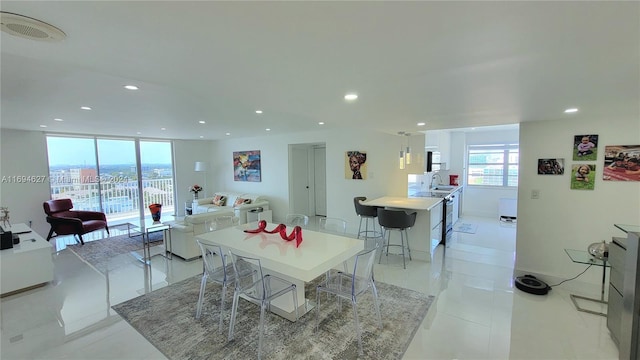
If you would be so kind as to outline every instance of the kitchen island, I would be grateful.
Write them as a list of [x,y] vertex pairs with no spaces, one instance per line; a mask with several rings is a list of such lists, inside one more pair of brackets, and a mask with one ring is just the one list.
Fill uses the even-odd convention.
[[[408,230],[409,239],[409,243],[411,250],[412,258],[429,262],[436,246],[440,243],[442,235],[442,214],[443,198],[439,197],[420,197],[416,198],[384,196],[382,197],[361,202],[364,205],[382,207],[389,209],[412,211],[416,211],[417,213],[415,226]],[[399,239],[396,239],[397,234],[392,234],[392,243],[399,243]]]

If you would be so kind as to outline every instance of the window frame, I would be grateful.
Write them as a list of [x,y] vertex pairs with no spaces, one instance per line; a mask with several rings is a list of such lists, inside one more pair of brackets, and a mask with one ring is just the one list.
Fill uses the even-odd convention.
[[[467,145],[466,156],[467,168],[466,170],[467,186],[474,187],[501,188],[517,188],[519,179],[519,144],[515,143],[501,143],[495,144],[485,144]],[[483,183],[485,184],[474,184],[469,181],[471,177],[471,167],[475,165],[481,166],[484,165],[502,166],[502,183],[498,185]],[[490,151],[503,150],[503,162],[494,163],[482,162],[472,162],[471,159],[472,151],[481,151],[483,150]],[[518,170],[516,176],[516,185],[509,185],[509,168],[512,166],[516,166]],[[510,162],[510,156],[515,152],[517,155],[517,162]]]

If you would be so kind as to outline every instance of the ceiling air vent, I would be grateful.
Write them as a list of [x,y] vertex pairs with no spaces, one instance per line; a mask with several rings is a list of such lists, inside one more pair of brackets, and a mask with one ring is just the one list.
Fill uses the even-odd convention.
[[12,35],[33,40],[44,41],[60,41],[67,37],[65,33],[59,29],[51,25],[36,19],[16,14],[5,12],[0,12],[1,18],[1,30]]

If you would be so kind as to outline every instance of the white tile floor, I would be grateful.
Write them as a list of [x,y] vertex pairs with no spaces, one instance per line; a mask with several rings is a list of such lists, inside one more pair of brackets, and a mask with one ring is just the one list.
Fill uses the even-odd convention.
[[[462,221],[478,224],[477,232],[473,234],[455,232],[446,247],[438,245],[431,263],[410,261],[404,271],[400,257],[391,257],[375,267],[377,281],[390,283],[435,295],[437,298],[406,352],[404,359],[618,359],[618,351],[607,330],[605,317],[575,311],[564,285],[557,287],[546,296],[535,296],[514,289],[512,278],[515,249],[515,227],[502,225],[495,219],[465,217]],[[145,267],[123,255],[113,261],[113,269],[107,277],[95,271],[64,247],[62,237],[58,242],[59,251],[54,255],[55,282],[45,287],[3,298],[1,302],[1,359],[165,359],[162,354],[110,309],[111,305],[198,273],[202,266],[200,261],[185,262],[178,259],[168,261],[161,257],[154,257],[151,271],[144,272]]]

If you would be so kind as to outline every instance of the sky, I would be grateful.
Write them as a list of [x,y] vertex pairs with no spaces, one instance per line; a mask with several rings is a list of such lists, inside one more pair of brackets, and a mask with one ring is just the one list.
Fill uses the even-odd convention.
[[[96,161],[94,139],[90,138],[55,137],[49,136],[47,139],[49,163],[50,166],[66,165],[82,165],[95,166]],[[98,139],[98,148],[100,165],[135,164],[135,140],[122,140]],[[140,141],[141,153],[141,159],[143,164],[171,164],[171,143],[164,142]]]

